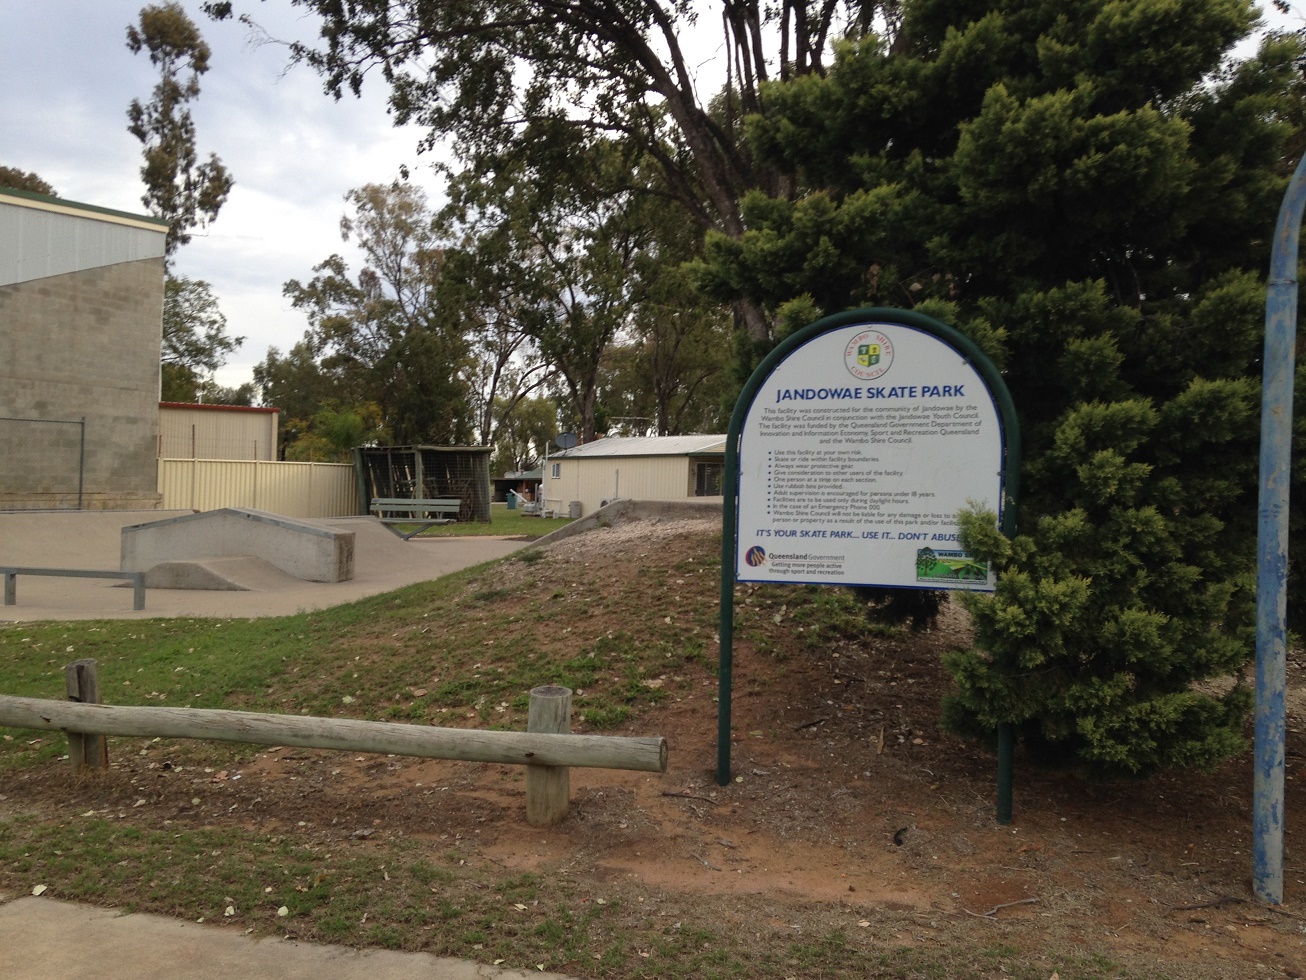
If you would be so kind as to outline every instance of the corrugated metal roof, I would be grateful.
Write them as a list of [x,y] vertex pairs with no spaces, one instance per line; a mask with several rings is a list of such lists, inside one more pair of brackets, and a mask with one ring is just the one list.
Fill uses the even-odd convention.
[[164,255],[167,223],[154,218],[131,215],[49,197],[5,189],[0,191],[0,285],[9,285],[141,259],[160,258]]
[[420,444],[400,446],[370,446],[358,447],[367,452],[376,452],[409,453],[418,451],[442,453],[489,454],[495,450],[493,446],[440,446]]
[[104,221],[166,233],[170,223],[164,218],[131,213],[9,187],[0,187],[0,198],[10,199],[7,203],[19,204],[33,209],[91,217]]
[[562,452],[550,454],[550,459],[563,458],[585,458],[692,455],[710,453],[725,453],[726,436],[722,434],[711,435],[630,437],[613,437],[605,438]]

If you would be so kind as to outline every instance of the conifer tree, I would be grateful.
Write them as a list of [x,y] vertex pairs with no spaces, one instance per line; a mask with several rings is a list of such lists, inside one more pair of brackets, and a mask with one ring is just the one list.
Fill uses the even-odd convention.
[[1251,654],[1261,327],[1270,232],[1285,181],[1301,98],[1300,47],[1293,39],[1271,38],[1244,64],[1222,59],[1255,25],[1249,0],[1082,0],[910,0],[896,36],[845,43],[829,73],[766,90],[767,111],[747,125],[752,151],[794,176],[797,193],[782,197],[751,193],[742,205],[747,234],[711,237],[703,279],[722,299],[748,295],[781,320],[864,305],[910,306],[957,326],[987,351],[1004,373],[1020,416],[1025,446],[1017,538],[1002,539],[991,513],[966,516],[964,543],[1001,570],[997,593],[966,598],[977,627],[977,646],[948,658],[956,685],[943,710],[949,728],[982,736],[1013,722],[1031,754],[1105,773],[1141,774],[1163,767],[1214,764],[1239,750],[1250,695],[1245,685],[1203,685],[1239,673]]

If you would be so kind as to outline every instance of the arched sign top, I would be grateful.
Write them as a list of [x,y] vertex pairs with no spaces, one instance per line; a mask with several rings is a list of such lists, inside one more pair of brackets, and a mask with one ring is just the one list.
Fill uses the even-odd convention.
[[1010,530],[1017,442],[1014,409],[1000,374],[976,345],[956,330],[921,314],[891,309],[861,309],[828,317],[788,337],[757,368],[737,402],[727,447],[727,506],[735,505],[733,554],[722,556],[734,567],[736,580],[876,585],[901,588],[990,590],[996,584],[992,571],[960,549],[956,516],[968,505],[986,506],[1004,517],[1004,530]]
[[[973,501],[997,511],[1005,535],[1014,535],[1020,444],[1015,408],[999,371],[975,344],[953,328],[915,312],[870,307],[829,316],[791,335],[766,357],[744,386],[733,412],[726,444],[723,501],[717,781],[724,786],[730,779],[734,585],[737,580],[869,584],[924,588],[992,588],[994,576],[956,548],[956,518]],[[1010,822],[1012,728],[999,725],[998,823]]]

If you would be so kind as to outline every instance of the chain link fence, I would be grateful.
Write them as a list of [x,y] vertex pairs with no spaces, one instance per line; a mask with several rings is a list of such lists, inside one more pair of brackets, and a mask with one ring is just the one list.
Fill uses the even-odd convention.
[[0,510],[21,510],[82,509],[84,501],[85,462],[86,450],[86,417],[72,420],[0,417]]

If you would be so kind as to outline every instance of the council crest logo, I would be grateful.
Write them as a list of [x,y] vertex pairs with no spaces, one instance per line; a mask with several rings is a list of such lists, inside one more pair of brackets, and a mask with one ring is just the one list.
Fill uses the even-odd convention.
[[892,365],[894,353],[893,345],[889,338],[879,331],[868,329],[859,332],[851,338],[846,348],[844,357],[846,366],[850,373],[861,380],[872,381],[884,375]]

